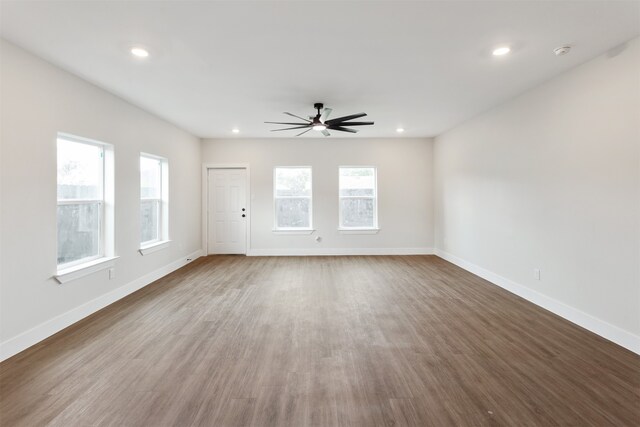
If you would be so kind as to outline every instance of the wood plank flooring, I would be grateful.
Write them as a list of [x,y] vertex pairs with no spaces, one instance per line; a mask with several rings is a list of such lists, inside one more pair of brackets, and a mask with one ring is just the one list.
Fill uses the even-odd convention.
[[200,259],[0,364],[0,425],[5,426],[404,426],[631,426],[640,424],[640,357],[433,256],[330,257],[271,257],[212,256]]

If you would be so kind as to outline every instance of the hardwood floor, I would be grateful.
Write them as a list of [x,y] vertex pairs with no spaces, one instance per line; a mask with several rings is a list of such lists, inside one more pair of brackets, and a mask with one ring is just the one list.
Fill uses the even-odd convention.
[[640,424],[640,357],[433,256],[336,257],[262,257],[218,256],[203,258],[78,323],[0,365],[1,426],[91,426],[95,425],[178,426],[307,426],[447,426],[451,425],[570,426],[631,426]]

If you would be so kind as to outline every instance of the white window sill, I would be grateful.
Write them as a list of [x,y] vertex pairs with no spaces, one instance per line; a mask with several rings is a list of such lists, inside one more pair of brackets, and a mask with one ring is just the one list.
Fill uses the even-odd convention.
[[104,257],[85,263],[58,271],[54,277],[60,284],[69,282],[99,271],[113,267],[118,256],[114,256],[110,257]]
[[284,235],[308,235],[312,234],[315,230],[316,229],[288,229],[290,230],[284,229],[273,229],[272,232],[277,234]]
[[381,230],[378,228],[356,229],[354,228],[338,228],[338,232],[341,234],[376,234]]
[[147,245],[144,246],[139,249],[140,254],[144,256],[149,254],[166,248],[169,247],[171,240],[163,240],[165,241],[160,241]]

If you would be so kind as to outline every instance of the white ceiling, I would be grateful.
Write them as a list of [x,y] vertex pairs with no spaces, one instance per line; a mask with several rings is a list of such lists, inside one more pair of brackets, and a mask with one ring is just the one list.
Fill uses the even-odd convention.
[[[360,129],[359,137],[396,137],[395,127],[405,127],[404,136],[432,136],[640,34],[640,3],[636,1],[452,1],[427,2],[299,1],[286,2],[96,1],[2,1],[1,32],[2,37],[201,137],[228,137],[235,126],[243,137],[293,136],[295,132],[271,133],[264,121],[289,121],[283,111],[305,116],[313,113],[312,103],[320,101],[333,108],[333,117],[365,111],[377,125]],[[146,45],[152,54],[146,61],[133,58],[128,51],[132,44]],[[513,47],[512,54],[499,58],[490,55],[494,46],[506,43]],[[563,44],[573,45],[570,55],[555,57],[551,50]]]

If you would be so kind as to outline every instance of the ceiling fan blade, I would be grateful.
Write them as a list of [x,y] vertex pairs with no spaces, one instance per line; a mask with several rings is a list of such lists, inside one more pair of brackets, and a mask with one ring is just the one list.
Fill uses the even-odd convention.
[[345,116],[329,120],[328,120],[324,123],[330,125],[335,124],[349,120],[366,116],[368,114],[364,113],[357,113],[359,114],[348,115],[350,116]]
[[296,135],[296,137],[300,136],[310,131],[311,130],[313,129],[310,126],[309,129],[306,130]]
[[330,134],[327,129],[325,129],[320,132],[326,137],[330,136]]
[[291,128],[275,129],[271,130],[272,132],[276,131],[280,131],[296,129],[307,128],[311,128],[311,125],[302,125],[304,126],[289,127]]
[[305,119],[301,117],[288,112],[285,112],[283,113],[293,117],[300,119],[306,122],[310,122],[310,120]]
[[320,118],[320,121],[324,123],[328,118],[332,111],[332,109],[330,108],[324,108],[322,114]]
[[359,131],[353,129],[349,129],[344,127],[334,125],[334,126],[327,127],[329,128],[327,129],[341,131],[343,132],[356,133]]
[[282,122],[275,122],[267,121],[263,123],[274,124],[291,125],[308,125],[308,123],[300,123]]
[[359,126],[370,125],[374,125],[374,122],[344,122],[346,123],[342,123],[334,124],[335,125],[333,126],[338,125],[338,126],[342,124],[350,126]]

